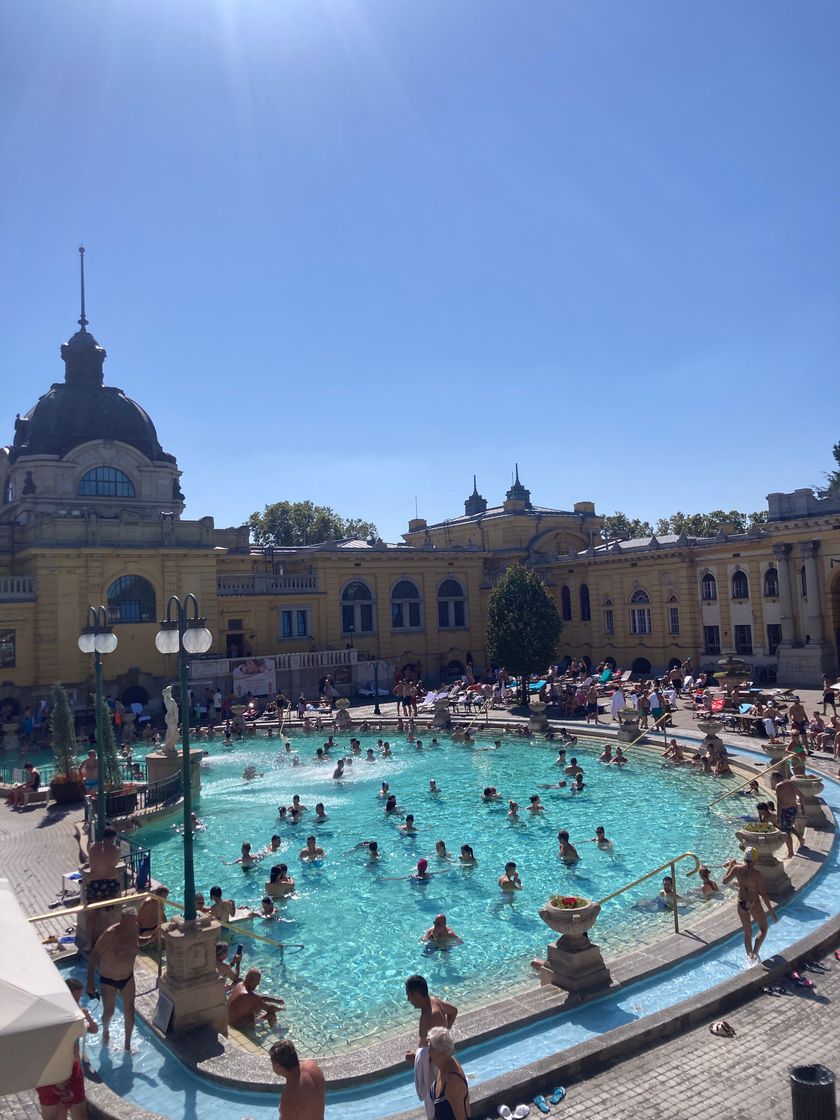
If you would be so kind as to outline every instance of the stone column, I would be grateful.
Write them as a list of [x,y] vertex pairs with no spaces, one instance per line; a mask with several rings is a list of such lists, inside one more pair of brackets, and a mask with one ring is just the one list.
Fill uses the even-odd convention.
[[776,559],[779,576],[780,619],[783,643],[789,643],[793,642],[795,635],[789,559],[792,546],[788,544],[780,543],[772,546],[772,551]]
[[817,555],[821,541],[813,540],[800,543],[800,553],[804,560],[807,590],[807,602],[805,606],[805,632],[813,643],[821,643],[823,639],[823,623],[821,611],[821,593]]
[[176,1033],[207,1025],[220,1034],[227,1034],[227,1015],[223,979],[217,975],[215,963],[215,945],[221,926],[214,920],[203,916],[195,922],[187,922],[178,917],[164,927],[166,966],[158,989],[172,1001],[173,1007],[170,1030]]

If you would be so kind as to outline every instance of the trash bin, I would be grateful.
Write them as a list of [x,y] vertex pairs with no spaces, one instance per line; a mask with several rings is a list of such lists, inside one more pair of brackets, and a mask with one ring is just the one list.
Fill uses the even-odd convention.
[[803,1064],[790,1067],[789,1071],[792,1105],[792,1120],[837,1120],[835,1077],[833,1072],[821,1064]]

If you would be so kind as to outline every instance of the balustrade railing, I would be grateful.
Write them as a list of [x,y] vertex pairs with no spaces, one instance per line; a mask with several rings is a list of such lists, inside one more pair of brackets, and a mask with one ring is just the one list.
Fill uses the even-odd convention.
[[0,601],[21,601],[34,600],[36,596],[36,584],[34,576],[1,576],[0,581]]
[[316,574],[297,573],[278,575],[258,573],[243,573],[239,575],[234,574],[217,576],[217,593],[221,596],[286,594],[295,594],[311,592],[317,592],[319,588],[319,578]]

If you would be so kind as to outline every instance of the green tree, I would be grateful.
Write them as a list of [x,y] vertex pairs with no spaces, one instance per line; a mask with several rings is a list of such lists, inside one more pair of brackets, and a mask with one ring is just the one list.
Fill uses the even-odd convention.
[[826,482],[825,486],[817,489],[818,497],[824,497],[835,494],[840,493],[840,440],[833,445],[832,453],[836,466],[834,470],[827,472],[825,476]]
[[318,506],[309,501],[294,502],[283,501],[266,505],[262,513],[254,512],[247,521],[256,544],[295,547],[316,544],[347,538],[369,539],[378,535],[375,524],[361,519],[343,518],[328,507]]
[[109,790],[118,789],[123,785],[119,755],[113,728],[111,711],[104,697],[100,703],[98,726],[97,731],[101,730],[102,737],[101,754],[105,787]]
[[638,519],[631,519],[620,510],[613,514],[605,516],[602,532],[605,540],[625,540],[650,536],[654,530],[649,522]]
[[488,625],[487,638],[489,655],[494,662],[521,677],[544,671],[555,658],[557,645],[562,629],[562,623],[555,603],[544,583],[534,572],[518,564],[505,571],[490,594],[488,604]]
[[703,537],[714,537],[723,527],[736,533],[745,533],[750,529],[766,522],[767,512],[759,511],[747,514],[736,510],[725,511],[715,510],[708,513],[687,514],[677,512],[666,518],[659,519],[656,526],[656,534],[661,535],[670,534]]
[[77,753],[78,749],[75,732],[74,720],[66,692],[60,682],[55,682],[52,688],[52,712],[51,716],[52,738],[52,747],[57,774],[67,777],[73,776],[77,770]]

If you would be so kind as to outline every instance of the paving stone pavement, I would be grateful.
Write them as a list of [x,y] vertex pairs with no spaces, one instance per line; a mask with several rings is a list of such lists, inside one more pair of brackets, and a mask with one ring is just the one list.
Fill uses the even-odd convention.
[[[761,996],[727,1015],[736,1032],[734,1040],[712,1036],[706,1023],[625,1061],[585,1081],[567,1086],[567,1098],[550,1113],[576,1120],[746,1120],[789,1120],[792,1114],[787,1070],[792,1063],[821,1061],[840,1075],[840,1017],[836,1006],[840,997],[840,963],[831,957],[824,961],[826,972],[810,974],[818,986],[814,996],[788,985],[792,993],[782,997]],[[62,872],[78,866],[72,825],[81,819],[81,809],[47,813],[39,806],[17,814],[0,806],[0,876],[9,878],[26,913],[44,913],[60,893]],[[0,1097],[0,1120],[40,1120],[35,1092]],[[44,933],[61,933],[74,921],[57,910],[55,918],[38,926]],[[837,766],[826,757],[808,760],[818,770],[834,775]],[[723,738],[731,747],[759,745],[745,736],[724,734]],[[801,692],[807,711],[822,710],[817,693]],[[676,721],[678,728],[692,729],[696,726],[688,711],[679,711]],[[532,1103],[531,1116],[541,1115]],[[353,718],[365,718],[355,708]]]

